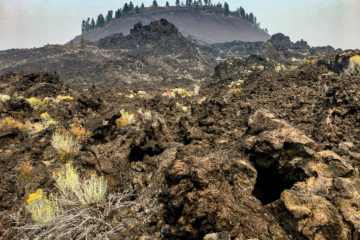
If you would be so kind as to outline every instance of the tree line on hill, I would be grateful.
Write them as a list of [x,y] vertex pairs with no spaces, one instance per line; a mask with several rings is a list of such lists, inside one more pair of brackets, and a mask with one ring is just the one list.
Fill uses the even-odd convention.
[[[118,19],[130,12],[138,13],[145,8],[144,3],[141,4],[140,7],[138,5],[134,6],[134,4],[130,1],[129,3],[125,3],[122,8],[117,9],[115,12],[113,10],[109,10],[106,15],[100,14],[97,17],[96,22],[93,17],[92,19],[88,18],[86,20],[82,20],[81,29],[82,33],[88,32],[88,31],[99,27],[103,27],[113,19]],[[223,3],[222,5],[219,1],[217,4],[213,4],[210,0],[185,0],[185,5],[184,2],[179,0],[175,0],[175,4],[174,6],[178,7],[182,6],[193,7],[203,7],[201,6],[210,7],[224,8],[224,13],[227,17],[230,14],[240,17],[246,20],[252,24],[260,28],[260,24],[257,19],[253,13],[247,13],[242,6],[234,11],[230,11],[228,2]],[[156,0],[154,0],[150,8],[160,8]],[[165,7],[171,7],[167,0]],[[267,29],[262,29],[267,32]]]

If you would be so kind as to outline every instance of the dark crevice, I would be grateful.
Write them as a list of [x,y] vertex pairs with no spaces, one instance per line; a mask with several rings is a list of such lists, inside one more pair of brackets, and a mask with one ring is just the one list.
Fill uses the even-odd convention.
[[286,179],[279,172],[277,166],[274,164],[266,168],[262,167],[255,163],[255,167],[257,171],[257,178],[256,183],[254,189],[252,193],[255,197],[259,199],[263,205],[273,202],[279,199],[282,192],[286,189],[290,189],[297,181]]
[[128,160],[130,162],[143,161],[145,155],[152,157],[156,155],[160,155],[165,150],[161,147],[157,146],[155,146],[154,150],[153,148],[143,149],[141,147],[137,146],[133,146],[129,155]]

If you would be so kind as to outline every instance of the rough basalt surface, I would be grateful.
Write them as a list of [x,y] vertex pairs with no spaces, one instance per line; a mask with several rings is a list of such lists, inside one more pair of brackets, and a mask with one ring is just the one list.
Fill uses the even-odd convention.
[[[95,172],[106,177],[109,193],[120,192],[129,194],[128,205],[112,213],[108,223],[119,228],[108,238],[113,239],[228,239],[246,240],[255,239],[331,239],[358,240],[360,236],[360,181],[359,174],[360,158],[359,147],[360,97],[359,76],[342,72],[338,74],[331,66],[344,55],[349,56],[358,54],[354,51],[317,57],[312,61],[298,61],[277,71],[269,58],[263,55],[252,55],[246,58],[237,58],[226,60],[217,66],[213,74],[201,83],[200,89],[194,90],[193,84],[186,85],[188,94],[175,94],[164,85],[154,82],[151,87],[137,84],[119,87],[95,86],[74,89],[63,83],[58,75],[44,72],[8,73],[0,77],[0,93],[10,95],[10,100],[0,103],[0,119],[11,117],[20,122],[41,122],[41,114],[46,111],[59,124],[32,134],[23,132],[18,128],[0,128],[0,162],[3,174],[0,175],[0,235],[2,239],[27,239],[15,228],[14,217],[30,224],[32,218],[24,206],[27,197],[38,188],[51,192],[56,190],[51,173],[61,167],[57,154],[51,143],[51,138],[57,127],[68,129],[75,118],[83,120],[82,126],[91,132],[91,136],[72,161],[84,178]],[[51,98],[46,108],[31,107],[25,99],[30,97]],[[134,121],[125,127],[116,126],[116,121],[125,111],[134,114]],[[24,162],[32,168],[28,175],[24,175]],[[58,95],[71,96],[73,99],[56,100]],[[151,117],[144,118],[142,110],[151,111]],[[137,26],[137,33],[145,31],[143,27]]]

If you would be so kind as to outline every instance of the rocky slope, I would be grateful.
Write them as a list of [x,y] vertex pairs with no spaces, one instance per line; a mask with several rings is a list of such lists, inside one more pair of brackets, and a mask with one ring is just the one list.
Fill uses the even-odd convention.
[[265,41],[251,42],[235,41],[223,43],[207,44],[202,43],[195,40],[198,45],[200,50],[206,55],[212,59],[218,60],[237,57],[247,57],[252,54],[259,54],[271,59],[282,62],[287,62],[293,58],[304,59],[313,56],[321,56],[321,55],[334,53],[342,50],[340,49],[336,50],[330,46],[318,47],[310,47],[307,42],[303,40],[295,42],[292,42],[289,37],[281,33],[276,33],[268,41],[264,42]]
[[163,18],[173,23],[186,38],[190,37],[193,39],[207,43],[215,43],[228,42],[236,40],[243,41],[266,41],[270,36],[260,29],[259,29],[240,17],[229,15],[231,16],[225,16],[224,9],[212,7],[200,7],[196,8],[192,7],[165,7],[167,8],[145,9],[138,13],[132,12],[118,19],[114,19],[104,27],[94,29],[75,38],[73,43],[78,43],[82,37],[87,40],[94,42],[109,35],[121,33],[125,35],[129,34],[134,24],[141,22],[146,25],[153,21]]
[[[346,73],[350,57],[360,52],[348,51],[301,61],[277,69],[271,60],[259,55],[227,60],[217,66],[213,75],[204,82],[200,90],[193,91],[191,84],[186,91],[166,89],[162,84],[154,83],[151,89],[141,85],[109,88],[105,86],[75,90],[63,84],[56,75],[48,73],[9,73],[0,77],[0,92],[11,98],[0,103],[1,120],[10,117],[20,122],[42,123],[41,115],[45,110],[58,124],[30,133],[17,125],[0,129],[0,162],[4,173],[0,177],[1,220],[0,231],[2,239],[18,239],[31,233],[40,236],[47,228],[34,232],[30,229],[16,228],[32,221],[23,204],[31,193],[40,187],[48,191],[57,191],[50,174],[62,165],[51,142],[51,137],[58,126],[70,130],[74,119],[81,119],[83,128],[91,132],[91,136],[82,146],[78,154],[69,159],[85,177],[94,172],[106,177],[109,193],[119,192],[128,194],[120,208],[113,211],[106,222],[117,230],[106,235],[110,239],[294,239],[333,239],[358,240],[360,236],[360,187],[359,168],[360,164],[359,139],[359,75]],[[31,107],[26,98],[49,98],[45,107]],[[127,116],[124,111],[134,115],[133,121],[125,126],[117,124],[117,119]],[[99,238],[104,230],[89,232],[88,237]],[[64,239],[79,237],[81,232],[71,232]],[[137,34],[147,33],[146,28],[138,26]],[[142,109],[152,113],[145,116]],[[123,43],[115,38],[115,45]],[[110,40],[103,41],[104,48]],[[13,218],[17,219],[18,225],[14,224]]]
[[212,63],[198,49],[195,44],[184,38],[173,25],[165,20],[159,20],[143,27],[137,24],[128,36],[112,35],[105,38],[94,44],[87,43],[84,47],[77,45],[53,45],[35,49],[24,49],[0,51],[0,73],[5,73],[9,71],[38,71],[42,70],[58,73],[63,81],[71,85],[96,84],[122,85],[143,83],[150,85],[154,82],[161,82],[167,84],[174,82],[178,84],[200,81],[212,68]]

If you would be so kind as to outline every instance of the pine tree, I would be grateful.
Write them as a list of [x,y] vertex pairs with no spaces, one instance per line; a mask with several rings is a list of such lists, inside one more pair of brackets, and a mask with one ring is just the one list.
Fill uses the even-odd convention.
[[81,32],[84,33],[85,31],[86,23],[84,19],[82,22]]
[[90,29],[90,18],[88,18],[85,25],[85,32],[88,32]]
[[254,16],[252,12],[249,14],[249,21],[250,23],[254,23]]
[[178,6],[180,6],[180,0],[176,0],[176,1],[175,5]]
[[128,12],[129,11],[129,7],[128,3],[125,3],[123,7],[123,12],[124,14]]
[[219,1],[216,6],[217,7],[222,8],[222,5]]
[[105,19],[103,15],[102,14],[98,15],[98,16],[96,24],[97,27],[104,27],[105,25]]
[[152,6],[154,8],[158,8],[158,5],[156,0],[154,0]]
[[119,8],[115,13],[115,18],[117,19],[121,17],[121,9]]
[[132,2],[130,0],[129,7],[129,11],[132,11],[134,8],[134,6]]
[[140,9],[144,9],[145,8],[144,3],[142,3]]
[[94,20],[92,17],[91,24],[90,28],[93,29],[94,29],[96,25]]
[[166,3],[166,7],[169,7],[170,6],[168,0]]
[[113,16],[113,11],[111,10],[109,10],[106,17],[106,23],[110,22],[112,20]]
[[136,13],[139,13],[140,9],[138,6],[139,5],[136,5],[135,10]]
[[209,0],[204,0],[204,5],[207,6],[209,5]]
[[225,15],[228,16],[229,14],[229,6],[227,2],[224,3]]
[[245,11],[243,7],[240,7],[240,11],[239,9],[240,15],[243,19],[244,17],[245,19],[246,15]]
[[192,0],[186,0],[186,6],[191,6],[192,4]]

